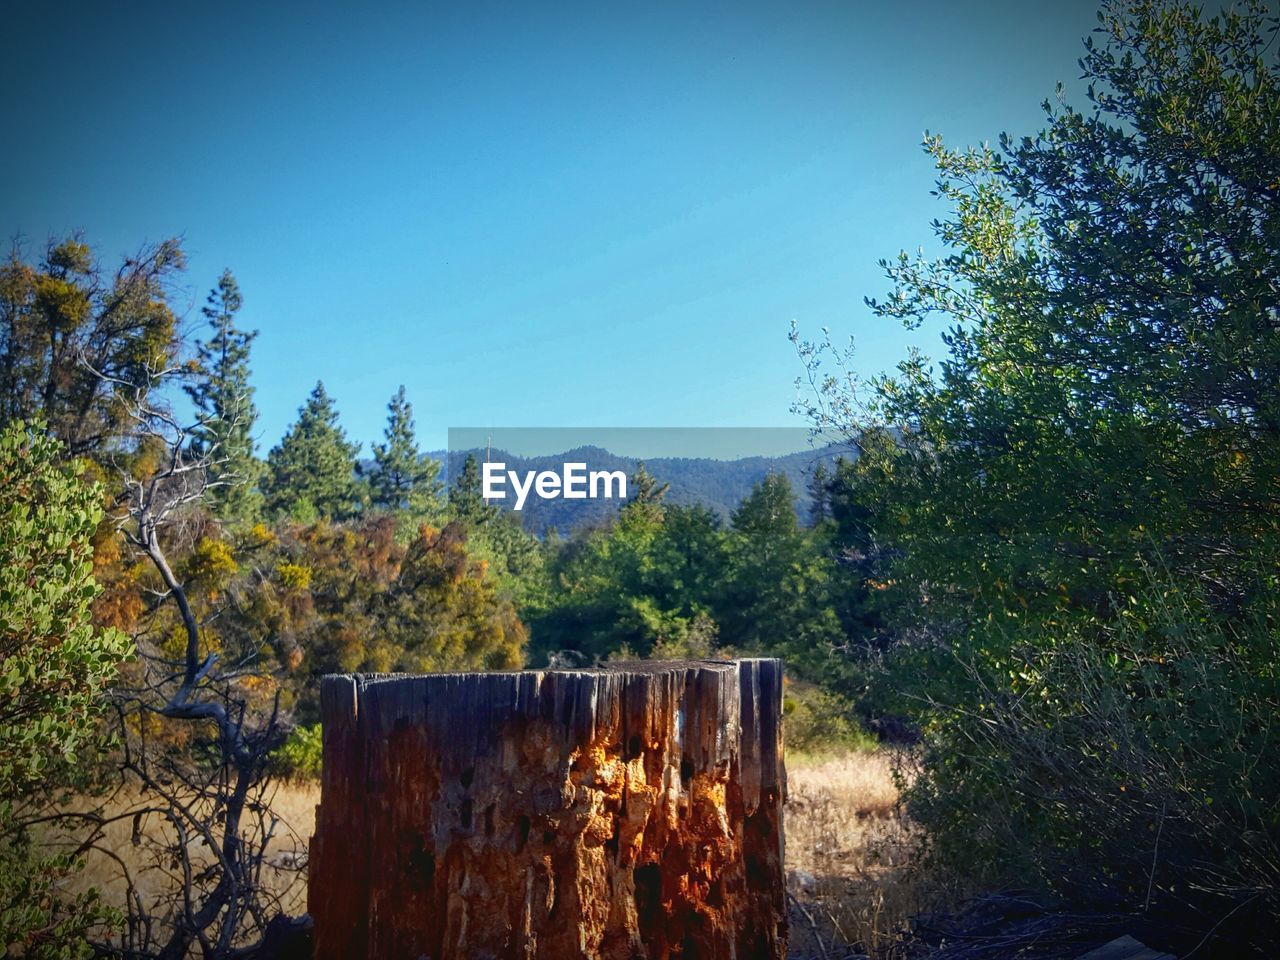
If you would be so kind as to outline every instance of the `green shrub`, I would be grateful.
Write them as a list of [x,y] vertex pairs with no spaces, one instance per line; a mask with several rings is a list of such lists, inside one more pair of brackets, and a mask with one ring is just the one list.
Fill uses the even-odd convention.
[[278,775],[287,779],[312,781],[319,779],[322,768],[322,730],[320,724],[294,726],[286,740],[275,752],[272,757],[274,770]]
[[908,797],[939,859],[986,883],[1056,893],[1073,907],[1152,914],[1187,938],[1177,952],[1190,955],[1231,942],[1226,956],[1276,956],[1280,903],[1277,621],[1280,610],[1280,233],[1274,171],[1280,168],[1280,61],[1274,56],[1275,14],[1256,1],[1215,9],[1176,0],[1105,4],[1079,64],[1084,102],[1050,101],[1039,132],[957,151],[928,136],[947,213],[934,224],[942,256],[902,254],[885,265],[894,289],[872,311],[910,326],[946,319],[945,355],[935,361],[915,351],[865,393],[838,349],[799,345],[822,397],[808,410],[821,427],[860,436],[860,455],[848,475],[859,563],[873,573],[890,635],[880,647],[893,667],[877,696],[891,711],[917,711],[925,725],[924,761]]
[[62,447],[39,426],[13,422],[0,435],[0,705],[0,862],[0,946],[27,958],[63,958],[88,954],[83,932],[114,917],[91,894],[71,901],[59,895],[60,880],[80,866],[73,858],[46,855],[33,842],[26,822],[47,811],[48,793],[97,756],[104,745],[98,726],[100,695],[132,648],[128,639],[118,631],[94,628],[89,607],[100,590],[93,577],[91,539],[102,517],[102,488],[81,481],[79,467],[61,462]]
[[1223,901],[1241,906],[1235,919],[1254,927],[1280,904],[1280,741],[1274,728],[1280,712],[1280,638],[1266,619],[1244,626],[1216,618],[1209,604],[1181,593],[1172,584],[1156,584],[1119,604],[1119,617],[1092,630],[1077,628],[1018,647],[1015,656],[967,665],[972,695],[963,710],[936,703],[937,717],[926,731],[924,764],[928,772],[906,791],[907,807],[932,835],[937,860],[963,875],[998,885],[1012,882],[1053,892],[1067,902],[1116,904],[1137,912],[1159,911],[1216,923]]
[[0,935],[7,950],[3,955],[38,960],[72,960],[91,956],[92,952],[84,933],[91,927],[114,924],[119,914],[101,904],[96,889],[71,898],[60,889],[65,878],[82,869],[84,863],[70,856],[43,854],[16,822],[11,807],[0,807],[0,831],[5,835],[0,844]]
[[788,751],[811,755],[816,755],[853,750],[874,748],[877,744],[876,738],[862,728],[852,703],[837,694],[818,686],[790,680],[786,686],[783,705],[785,739]]

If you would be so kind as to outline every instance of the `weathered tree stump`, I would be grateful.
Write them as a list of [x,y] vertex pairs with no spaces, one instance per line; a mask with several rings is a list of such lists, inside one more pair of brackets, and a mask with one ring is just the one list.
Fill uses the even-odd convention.
[[781,744],[781,662],[749,658],[735,662],[628,663],[599,669],[412,676],[329,676],[322,681],[323,757],[322,794],[311,851],[309,893],[317,960],[476,960],[504,958],[691,958],[782,959],[787,938],[781,839],[785,776]]

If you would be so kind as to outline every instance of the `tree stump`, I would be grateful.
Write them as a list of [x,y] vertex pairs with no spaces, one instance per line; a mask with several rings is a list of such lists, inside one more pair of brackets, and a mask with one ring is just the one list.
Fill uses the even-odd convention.
[[480,960],[484,958],[765,960],[784,957],[786,936],[782,825],[785,778],[781,742],[781,662],[746,658],[735,662],[703,661],[619,664],[597,669],[404,676],[331,675],[322,681],[323,779],[310,860],[309,898],[317,960]]

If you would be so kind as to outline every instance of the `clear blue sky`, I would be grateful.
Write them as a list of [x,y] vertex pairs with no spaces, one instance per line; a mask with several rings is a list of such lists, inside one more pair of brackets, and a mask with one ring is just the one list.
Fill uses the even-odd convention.
[[918,144],[926,128],[959,145],[1035,129],[1056,81],[1075,80],[1081,39],[1095,24],[1093,3],[470,3],[28,3],[6,4],[0,51],[7,131],[0,157],[0,229],[39,247],[48,236],[81,229],[109,266],[147,240],[185,236],[190,319],[225,265],[237,274],[245,297],[242,324],[260,329],[254,355],[261,448],[273,446],[319,377],[336,399],[350,436],[367,443],[381,435],[388,396],[405,383],[425,448],[443,447],[448,426],[787,426],[799,366],[786,338],[789,322],[856,336],[863,373],[889,368],[912,341],[933,349],[937,329],[911,334],[870,316],[861,298],[887,290],[875,260],[926,243],[941,208],[929,195],[933,173]]

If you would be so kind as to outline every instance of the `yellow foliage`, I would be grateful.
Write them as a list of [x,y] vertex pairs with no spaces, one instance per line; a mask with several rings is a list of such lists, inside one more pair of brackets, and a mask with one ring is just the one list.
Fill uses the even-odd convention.
[[237,678],[236,682],[243,690],[269,695],[273,694],[279,688],[279,683],[274,677],[263,675],[249,675]]
[[224,584],[239,571],[230,544],[218,539],[206,537],[200,540],[184,565],[185,576],[189,583],[197,583],[213,588]]
[[249,543],[246,545],[251,549],[267,546],[274,544],[277,540],[277,535],[262,522],[258,522],[250,529],[248,537]]
[[305,590],[311,586],[312,572],[310,568],[306,566],[287,562],[281,562],[276,565],[275,570],[281,581],[288,589]]

